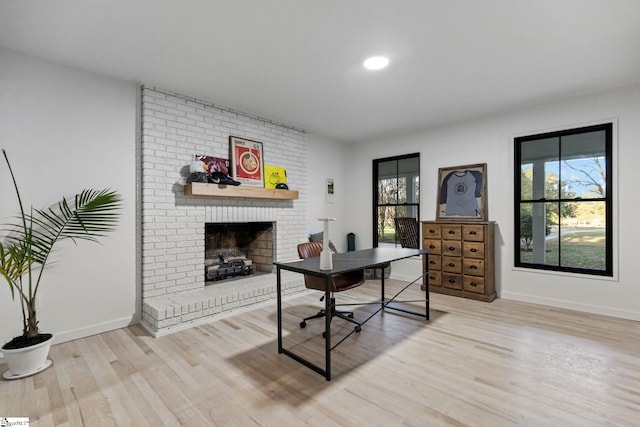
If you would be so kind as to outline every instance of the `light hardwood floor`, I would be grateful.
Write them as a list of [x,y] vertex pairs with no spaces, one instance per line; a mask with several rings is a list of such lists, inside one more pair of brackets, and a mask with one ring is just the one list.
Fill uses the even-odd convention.
[[[54,362],[53,367],[38,375],[20,380],[0,382],[0,416],[30,416],[31,426],[161,426],[165,425],[212,426],[565,426],[640,425],[640,323],[499,299],[490,304],[431,294],[431,321],[389,312],[374,317],[333,352],[333,380],[328,382],[320,375],[277,352],[275,304],[155,339],[136,326],[53,346],[50,355]],[[315,313],[320,306],[316,292],[285,301],[285,346],[323,362],[322,321],[311,321],[305,330],[297,327],[301,316]],[[378,282],[370,282],[356,290],[337,295],[341,302],[371,300],[378,292]],[[332,335],[336,338],[346,330],[345,322],[336,318]],[[355,308],[359,318],[372,306]]]

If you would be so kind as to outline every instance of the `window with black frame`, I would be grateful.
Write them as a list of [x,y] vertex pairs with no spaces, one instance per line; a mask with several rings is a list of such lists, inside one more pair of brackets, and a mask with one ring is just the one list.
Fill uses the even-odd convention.
[[416,222],[419,221],[420,205],[419,201],[420,171],[419,153],[373,160],[373,243],[373,247],[386,246],[401,247],[400,236],[396,234],[395,218],[414,218]]
[[607,276],[613,276],[612,245],[612,123],[598,125],[515,138],[515,266],[520,267]]

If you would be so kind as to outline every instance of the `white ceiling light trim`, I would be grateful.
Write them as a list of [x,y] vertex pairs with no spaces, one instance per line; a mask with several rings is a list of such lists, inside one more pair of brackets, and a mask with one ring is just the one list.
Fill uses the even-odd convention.
[[363,66],[364,64],[364,67],[370,70],[379,70],[384,68],[388,66],[389,62],[388,58],[381,56],[374,56],[376,57],[371,57],[364,61]]

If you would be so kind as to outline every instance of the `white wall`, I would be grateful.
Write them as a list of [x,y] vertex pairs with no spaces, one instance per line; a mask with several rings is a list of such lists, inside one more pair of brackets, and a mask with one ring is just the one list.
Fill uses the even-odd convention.
[[[56,262],[45,275],[40,292],[41,304],[38,314],[42,331],[56,333],[56,343],[124,326],[137,319],[135,228],[135,188],[136,88],[134,84],[106,78],[32,58],[0,48],[0,148],[6,149],[18,181],[24,203],[39,208],[59,200],[60,196],[71,196],[86,188],[111,188],[120,192],[124,198],[123,217],[116,232],[101,240],[101,245],[80,241],[77,247],[67,243],[54,252]],[[0,344],[21,333],[21,318],[18,302],[11,300],[8,288],[3,281],[0,287]],[[3,158],[0,167],[0,216],[2,224],[19,209]]]
[[[640,157],[640,86],[632,86],[522,109],[505,114],[457,123],[415,134],[399,136],[351,147],[350,203],[362,206],[371,206],[371,159],[419,151],[421,155],[421,214],[423,220],[435,218],[438,168],[468,164],[487,163],[489,219],[497,222],[496,252],[497,288],[500,297],[527,301],[632,319],[640,320],[640,293],[635,266],[640,238],[640,223],[636,214],[640,208],[640,202],[636,191],[639,178],[637,162]],[[617,159],[614,169],[617,174],[614,179],[615,230],[614,235],[616,274],[614,279],[521,270],[513,268],[513,137],[601,122],[608,119],[615,119],[619,136],[614,140]],[[371,214],[351,219],[349,225],[367,245],[371,245]]]
[[[366,206],[353,205],[350,201],[349,184],[351,162],[348,157],[350,150],[347,145],[314,134],[308,133],[307,138],[309,153],[308,162],[309,168],[308,185],[309,193],[307,222],[309,226],[309,233],[323,232],[323,223],[317,218],[336,218],[336,221],[330,222],[330,238],[340,252],[347,250],[346,234],[353,231],[349,228],[354,221],[365,216],[370,216],[370,203]],[[333,179],[335,188],[333,204],[327,201],[326,192],[326,182],[328,178]],[[358,246],[359,240],[356,234],[356,245]]]

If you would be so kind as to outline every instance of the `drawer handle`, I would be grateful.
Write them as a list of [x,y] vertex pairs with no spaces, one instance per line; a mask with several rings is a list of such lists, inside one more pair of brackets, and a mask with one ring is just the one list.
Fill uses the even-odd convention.
[[472,282],[471,281],[470,286],[475,287],[479,286],[478,285],[476,282]]
[[454,279],[449,279],[448,282],[451,283],[456,283],[456,280]]
[[455,264],[453,263],[449,263],[448,266],[451,267],[455,267]]
[[430,229],[429,232],[429,233],[434,234],[435,232],[435,230],[434,229]]
[[451,251],[455,251],[457,249],[454,247],[449,247],[448,249]]
[[475,236],[477,234],[476,231],[470,231],[471,232],[468,234],[473,235]]
[[432,243],[429,247],[431,249],[435,249],[435,247]]
[[451,235],[455,234],[455,231],[454,230],[451,230],[447,233]]
[[478,252],[478,250],[476,248],[472,248],[471,250],[470,248],[470,251],[476,253],[474,252]]
[[431,261],[430,259],[429,264],[434,265],[436,264],[436,262],[432,260]]
[[473,270],[477,270],[477,266],[473,265],[469,267],[471,268],[469,269]]
[[435,281],[436,279],[436,277],[434,276],[429,276],[429,279]]

